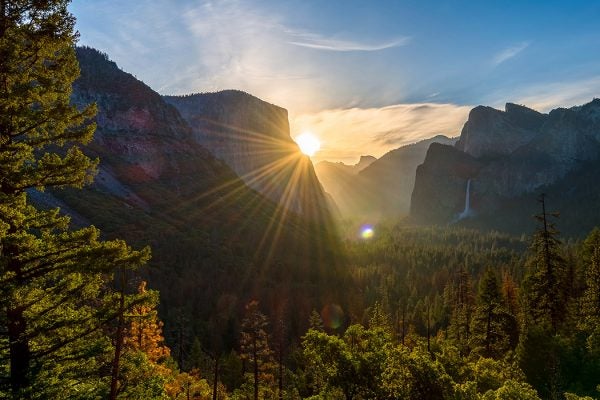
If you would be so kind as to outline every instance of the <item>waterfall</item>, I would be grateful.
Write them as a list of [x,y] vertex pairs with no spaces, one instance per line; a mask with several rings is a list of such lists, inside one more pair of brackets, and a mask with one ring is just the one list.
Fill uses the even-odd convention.
[[467,182],[465,198],[465,206],[463,212],[459,214],[458,219],[460,220],[469,217],[472,213],[470,207],[470,189],[471,179],[468,179]]

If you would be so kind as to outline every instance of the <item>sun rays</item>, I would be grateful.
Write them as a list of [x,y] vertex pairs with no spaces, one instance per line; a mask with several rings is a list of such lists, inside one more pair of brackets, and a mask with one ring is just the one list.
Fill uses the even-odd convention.
[[[314,253],[307,256],[321,258],[327,248],[317,248],[328,244],[314,240],[314,229],[333,229],[329,225],[329,213],[325,196],[313,170],[311,161],[304,153],[316,152],[318,148],[318,139],[310,144],[308,150],[301,145],[294,143],[286,132],[280,136],[247,130],[211,121],[203,121],[205,125],[212,127],[206,134],[214,140],[225,140],[240,152],[240,161],[245,157],[251,157],[251,166],[246,173],[233,175],[225,181],[220,177],[216,177],[215,182],[221,182],[211,189],[190,197],[179,203],[178,207],[184,207],[191,213],[198,213],[219,218],[220,210],[237,207],[237,218],[232,224],[234,236],[244,240],[244,236],[253,231],[252,223],[258,219],[266,219],[266,226],[256,238],[255,260],[262,265],[261,273],[266,273],[276,258],[277,251],[293,246]],[[249,188],[260,192],[263,196],[253,195]],[[242,198],[247,200],[241,208],[239,205]],[[290,242],[289,237],[297,237],[297,240]],[[250,279],[250,277],[240,277],[240,279]],[[225,225],[232,221],[223,221]],[[288,232],[296,232],[290,236]]]

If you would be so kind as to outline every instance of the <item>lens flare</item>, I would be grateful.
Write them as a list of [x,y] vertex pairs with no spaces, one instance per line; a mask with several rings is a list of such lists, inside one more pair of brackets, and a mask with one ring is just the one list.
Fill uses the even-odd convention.
[[324,326],[329,329],[333,330],[337,329],[341,327],[344,321],[344,313],[342,307],[337,304],[328,304],[321,310],[321,315],[323,322]]
[[370,225],[363,225],[360,230],[360,237],[365,240],[370,239],[374,236],[374,230],[372,226]]

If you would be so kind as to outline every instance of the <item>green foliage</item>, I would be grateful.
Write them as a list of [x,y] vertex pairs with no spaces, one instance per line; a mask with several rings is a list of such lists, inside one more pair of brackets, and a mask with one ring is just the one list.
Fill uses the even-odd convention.
[[130,351],[123,355],[120,373],[120,381],[122,385],[119,390],[118,399],[167,399],[165,388],[166,378],[157,372],[155,365],[149,361],[147,354],[141,351]]
[[479,286],[479,290],[475,312],[472,322],[472,328],[471,347],[473,351],[486,357],[493,357],[497,358],[501,357],[516,344],[511,339],[517,336],[516,328],[517,324],[516,318],[506,310],[504,300],[501,294],[498,279],[495,273],[492,269],[488,269],[481,280]]
[[542,213],[536,216],[540,225],[533,237],[531,248],[532,255],[528,261],[528,273],[523,282],[524,290],[524,298],[527,309],[527,321],[538,326],[543,326],[556,333],[563,327],[567,317],[567,310],[570,299],[570,290],[568,281],[566,260],[561,252],[561,244],[555,224],[549,219],[552,217],[557,218],[558,214],[546,213],[545,202],[543,195],[540,200],[542,207]]
[[1,393],[11,393],[13,397],[41,398],[98,397],[106,390],[105,368],[110,359],[110,344],[103,330],[115,316],[111,311],[110,294],[107,284],[115,267],[134,269],[145,263],[149,257],[149,250],[134,251],[121,240],[101,241],[99,231],[93,227],[70,231],[68,218],[59,215],[58,210],[39,210],[30,205],[27,192],[33,189],[41,190],[65,186],[78,187],[91,182],[97,162],[84,155],[78,146],[90,142],[95,126],[90,120],[96,111],[94,105],[79,109],[70,103],[72,84],[79,72],[74,49],[74,19],[67,10],[68,1],[59,0],[40,2],[21,0],[12,1],[0,0],[0,161],[0,308],[2,313],[0,328]]
[[500,388],[494,391],[488,391],[480,398],[483,400],[540,400],[540,398],[535,390],[528,384],[524,382],[517,382],[513,380],[506,380]]
[[251,373],[247,375],[253,387],[254,396],[255,400],[265,397],[264,393],[272,391],[274,366],[273,353],[269,344],[269,335],[267,331],[268,321],[266,316],[260,312],[257,301],[252,301],[246,305],[246,315],[242,323],[241,338],[240,342],[241,352],[241,359],[247,361]]

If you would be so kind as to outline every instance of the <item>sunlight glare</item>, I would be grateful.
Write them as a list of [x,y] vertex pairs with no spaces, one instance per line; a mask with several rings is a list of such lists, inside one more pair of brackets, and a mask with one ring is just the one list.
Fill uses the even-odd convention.
[[296,137],[295,136],[295,141],[298,145],[301,151],[305,154],[309,156],[313,156],[320,148],[320,142],[318,138],[313,134],[309,132],[305,132]]

